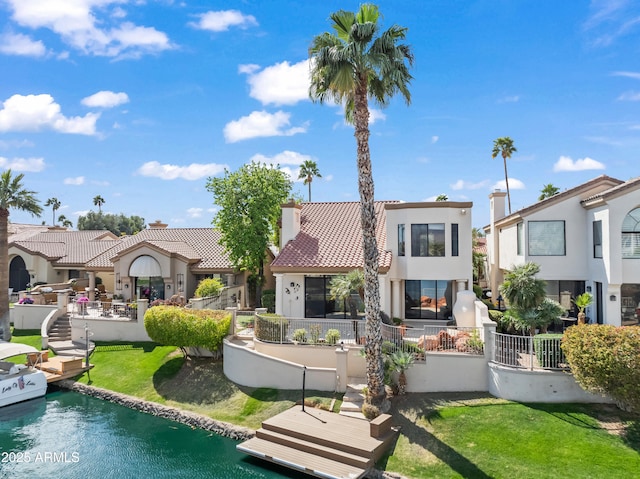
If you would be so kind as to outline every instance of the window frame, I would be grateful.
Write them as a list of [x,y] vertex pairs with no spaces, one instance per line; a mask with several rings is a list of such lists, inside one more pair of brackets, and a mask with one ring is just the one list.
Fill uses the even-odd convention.
[[[527,230],[528,242],[527,240],[528,254],[530,256],[566,256],[566,220],[528,220]],[[537,248],[540,244],[549,245],[553,243],[549,241],[550,237],[545,241],[536,240],[532,234],[537,233],[535,225],[540,225],[545,224],[549,225],[554,224],[562,224],[562,252],[553,252],[548,249],[546,250],[542,250],[534,249],[534,245]]]
[[603,258],[602,243],[602,220],[594,220],[592,223],[593,252],[593,258]]
[[[416,223],[411,225],[411,257],[446,257],[446,227],[445,223]],[[441,254],[432,254],[432,248],[441,247]],[[440,232],[442,236],[442,241],[436,241],[435,235]],[[425,254],[420,254],[424,251]]]

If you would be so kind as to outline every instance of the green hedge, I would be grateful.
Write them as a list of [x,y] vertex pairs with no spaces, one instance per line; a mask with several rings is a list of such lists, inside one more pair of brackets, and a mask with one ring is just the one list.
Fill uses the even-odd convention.
[[180,347],[184,353],[186,347],[198,347],[207,349],[213,352],[222,352],[222,346],[224,337],[229,334],[232,315],[225,311],[184,309],[180,307],[159,305],[147,310],[144,317],[144,322],[147,333],[152,340],[160,344]]
[[573,326],[566,330],[562,342],[562,348],[576,380],[584,389],[599,393],[605,393],[615,400],[626,409],[640,412],[640,326],[616,327],[609,325],[586,324]]
[[265,315],[257,315],[256,318],[254,333],[255,338],[267,342],[273,342],[277,343],[286,342],[287,338],[289,323],[287,319],[277,315],[267,314]]
[[564,362],[561,346],[562,334],[537,334],[533,339],[534,349],[539,365],[544,368],[559,368],[560,363]]
[[275,290],[263,290],[262,295],[262,307],[267,309],[268,313],[275,313],[276,294]]

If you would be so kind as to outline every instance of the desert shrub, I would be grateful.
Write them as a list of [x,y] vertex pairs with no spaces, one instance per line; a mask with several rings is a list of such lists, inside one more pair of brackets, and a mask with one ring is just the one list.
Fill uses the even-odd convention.
[[563,334],[539,334],[533,337],[533,344],[536,357],[541,367],[554,368],[558,368],[560,363],[563,362],[563,357],[560,345]]
[[218,296],[224,287],[224,285],[218,279],[214,278],[206,278],[201,280],[196,289],[195,293],[195,297],[201,298],[208,297],[213,297]]
[[150,338],[157,343],[180,347],[186,357],[186,347],[198,347],[207,349],[221,356],[223,339],[229,332],[232,315],[225,311],[205,310],[194,310],[171,306],[158,305],[147,310],[144,317],[145,328]]
[[488,312],[489,319],[497,323],[496,332],[503,333],[507,333],[511,328],[511,324],[509,318],[505,316],[503,311],[492,309],[491,308]]
[[263,290],[262,295],[262,307],[267,309],[268,313],[275,313],[275,309],[276,295],[275,290]]
[[376,406],[368,402],[365,402],[362,407],[362,412],[366,419],[370,420],[374,419],[380,415],[381,413],[380,409]]
[[473,291],[476,296],[478,299],[482,299],[483,290],[482,289],[479,285],[475,284],[473,284]]
[[306,343],[307,341],[307,330],[303,328],[301,328],[295,330],[292,336],[292,340],[295,341],[302,343]]
[[316,323],[309,325],[310,343],[315,344],[319,343],[320,336],[321,330],[322,329],[320,325]]
[[340,331],[336,329],[329,329],[326,334],[325,336],[325,340],[327,344],[334,345],[340,340],[341,334],[340,336]]
[[640,412],[640,326],[616,327],[609,325],[593,325],[585,324],[570,327],[565,332],[562,341],[562,348],[576,380],[584,389],[598,393],[605,393],[618,402],[623,408]]
[[279,343],[284,341],[287,336],[289,323],[287,319],[275,314],[261,314],[256,316],[255,323],[254,338],[267,342],[274,342]]

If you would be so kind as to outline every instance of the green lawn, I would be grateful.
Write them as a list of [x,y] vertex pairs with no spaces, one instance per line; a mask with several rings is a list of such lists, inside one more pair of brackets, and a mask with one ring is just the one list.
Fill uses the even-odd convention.
[[[485,394],[409,394],[392,400],[393,422],[401,427],[401,433],[391,453],[381,461],[378,467],[414,478],[489,478],[498,479],[537,478],[625,478],[640,477],[640,418],[623,412],[612,406],[571,404],[521,404],[493,398]],[[222,362],[201,359],[185,361],[177,349],[148,343],[98,343],[91,361],[96,367],[80,378],[81,382],[206,415],[215,419],[257,429],[263,420],[288,408],[300,399],[300,392],[241,387],[227,380],[222,371]],[[16,332],[13,341],[39,346],[39,332]],[[331,393],[311,392],[307,395],[327,408],[334,397]],[[341,397],[337,396],[334,410],[338,410]]]

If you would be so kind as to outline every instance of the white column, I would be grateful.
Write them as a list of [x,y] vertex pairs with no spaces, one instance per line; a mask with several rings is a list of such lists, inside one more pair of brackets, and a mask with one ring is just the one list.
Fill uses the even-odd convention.
[[283,309],[283,274],[277,273],[274,276],[276,281],[276,285],[275,292],[276,290],[275,306],[275,310],[276,314],[284,316]]
[[401,302],[400,303],[401,295],[401,281],[397,279],[391,281],[392,305],[391,313],[391,317],[402,317]]
[[94,301],[95,299],[95,272],[91,271],[88,272],[89,280],[89,288],[88,295],[89,301]]

